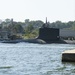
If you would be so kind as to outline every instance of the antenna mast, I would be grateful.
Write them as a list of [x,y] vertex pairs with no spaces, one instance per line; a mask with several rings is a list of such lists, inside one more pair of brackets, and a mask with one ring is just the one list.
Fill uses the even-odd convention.
[[46,25],[47,23],[47,16],[46,18]]

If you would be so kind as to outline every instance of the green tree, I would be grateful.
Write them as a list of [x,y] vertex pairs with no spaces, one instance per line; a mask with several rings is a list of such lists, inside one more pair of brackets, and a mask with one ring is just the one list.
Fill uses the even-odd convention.
[[6,24],[7,23],[11,21],[11,20],[7,18],[8,19],[5,19]]
[[19,24],[18,24],[14,26],[14,31],[15,29],[16,33],[23,33],[24,31],[23,27]]
[[29,24],[31,25],[28,25],[25,29],[25,33],[29,34],[30,33],[32,32],[34,28],[33,25]]
[[73,30],[75,30],[75,22],[74,20],[72,27]]

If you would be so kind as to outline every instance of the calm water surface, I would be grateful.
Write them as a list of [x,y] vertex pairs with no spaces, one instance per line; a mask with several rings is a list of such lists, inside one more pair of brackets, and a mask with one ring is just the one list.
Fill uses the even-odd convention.
[[24,43],[10,44],[4,43],[0,43],[0,75],[75,75],[75,63],[70,63],[66,62],[62,63],[61,60],[62,53],[64,50],[75,49],[75,45],[65,44],[40,44]]

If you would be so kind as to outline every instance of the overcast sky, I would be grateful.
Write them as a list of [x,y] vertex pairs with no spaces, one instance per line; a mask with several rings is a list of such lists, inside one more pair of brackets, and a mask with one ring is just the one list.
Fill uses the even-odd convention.
[[47,17],[49,22],[54,22],[58,20],[62,21],[63,22],[74,21],[75,19],[75,0],[0,0],[0,19],[4,19],[8,18],[10,19],[12,18],[16,21],[24,21],[25,19],[36,20],[40,20],[45,21],[46,16]]

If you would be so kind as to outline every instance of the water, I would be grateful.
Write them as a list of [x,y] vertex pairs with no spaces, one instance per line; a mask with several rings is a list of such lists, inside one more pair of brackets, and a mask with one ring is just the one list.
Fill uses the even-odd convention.
[[65,44],[40,44],[24,43],[10,44],[4,43],[0,43],[0,75],[74,75],[75,73],[75,63],[71,63],[67,62],[62,63],[61,60],[62,53],[64,50],[75,49],[75,45]]

